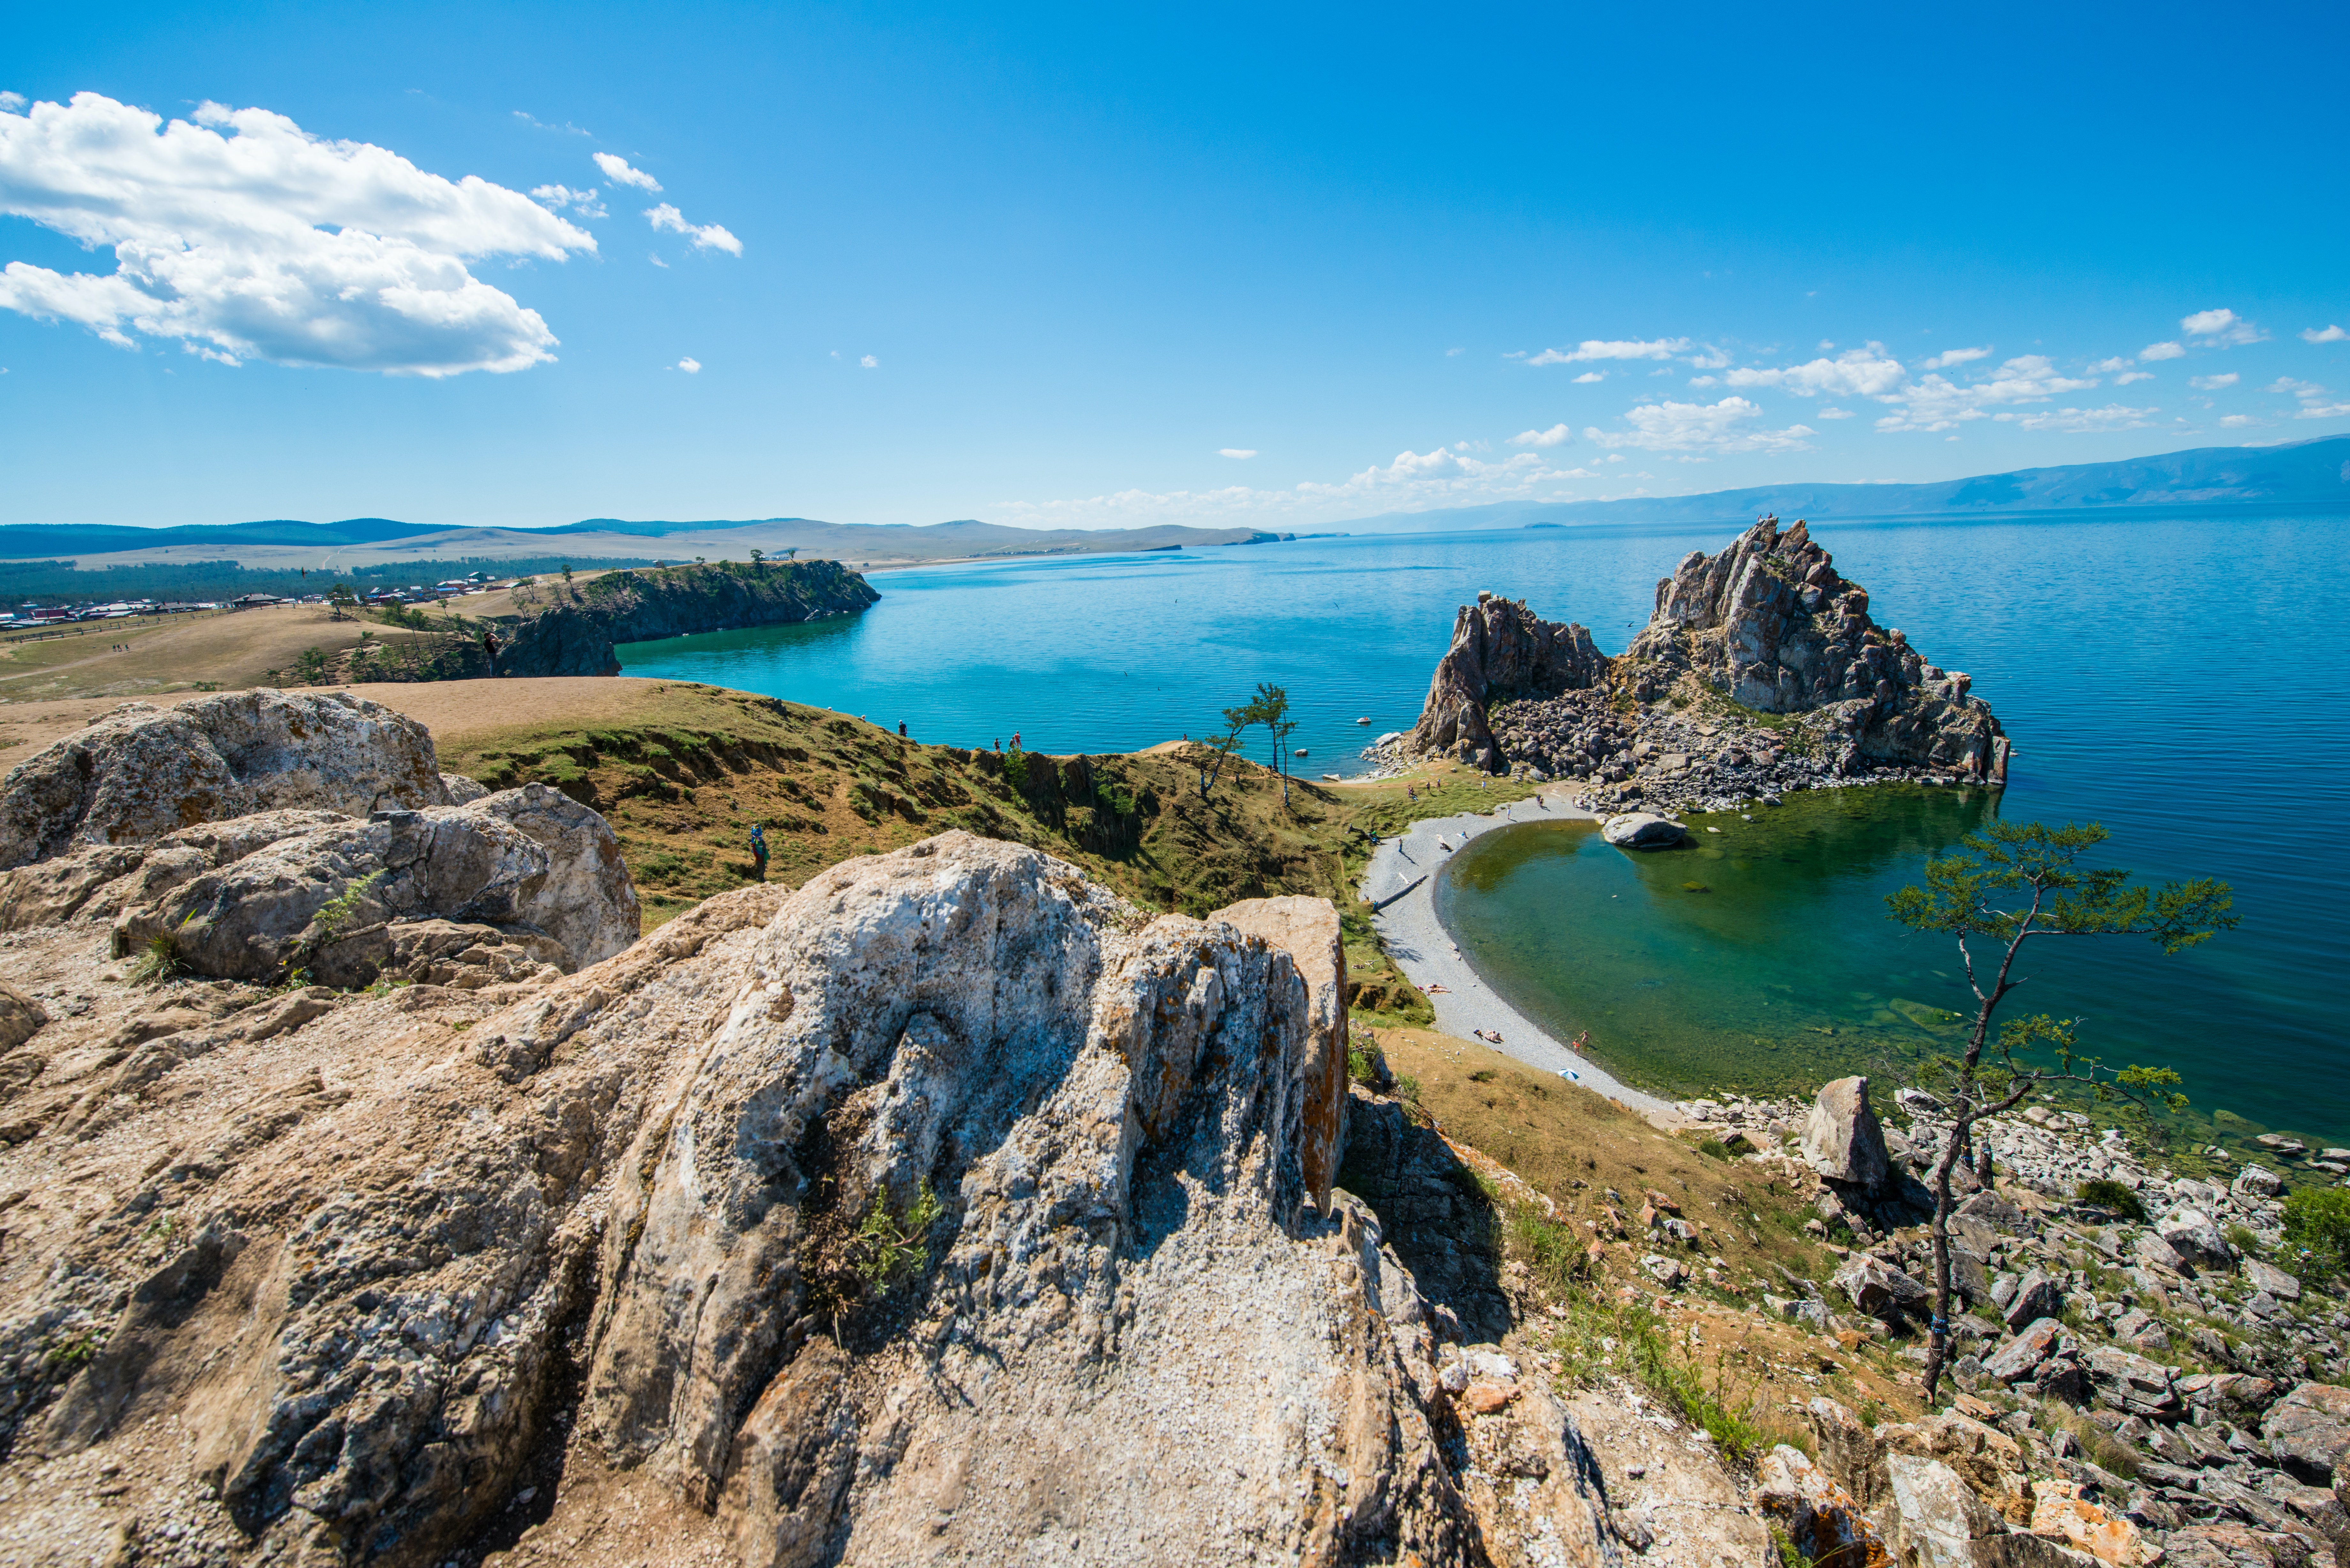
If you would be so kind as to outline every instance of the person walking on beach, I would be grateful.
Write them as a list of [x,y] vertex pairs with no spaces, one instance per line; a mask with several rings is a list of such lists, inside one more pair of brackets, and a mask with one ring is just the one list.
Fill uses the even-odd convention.
[[769,856],[762,825],[754,824],[749,833],[749,844],[754,859],[754,876],[758,880],[764,881]]

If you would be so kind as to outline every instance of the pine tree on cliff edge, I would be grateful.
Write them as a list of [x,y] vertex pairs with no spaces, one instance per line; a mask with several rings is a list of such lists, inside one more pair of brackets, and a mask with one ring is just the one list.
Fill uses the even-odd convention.
[[[2084,1086],[2098,1102],[2119,1102],[2140,1116],[2185,1106],[2178,1074],[2168,1067],[2107,1066],[2078,1051],[2075,1021],[2039,1015],[2006,1021],[1993,1041],[1990,1029],[1998,1007],[2024,980],[2012,972],[2023,943],[2041,937],[2142,936],[2174,954],[2236,924],[2229,885],[2210,878],[2133,888],[2125,870],[2076,868],[2079,855],[2110,836],[2101,825],[1993,824],[1988,832],[1963,838],[1966,853],[1927,862],[1924,888],[1907,886],[1887,898],[1892,919],[1915,930],[1955,937],[1978,1007],[1962,1058],[1939,1064],[1950,1073],[1951,1125],[1933,1170],[1934,1313],[1924,1378],[1930,1404],[1947,1360],[1952,1290],[1949,1227],[1953,1168],[1968,1148],[1974,1126],[2060,1084]],[[1975,937],[2002,944],[1987,988],[1968,942]]]

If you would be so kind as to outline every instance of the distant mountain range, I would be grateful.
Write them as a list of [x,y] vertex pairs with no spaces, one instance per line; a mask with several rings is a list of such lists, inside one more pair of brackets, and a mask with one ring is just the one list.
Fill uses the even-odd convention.
[[1295,536],[1249,527],[1203,528],[1177,525],[1107,530],[1035,530],[964,519],[926,525],[845,524],[784,516],[759,520],[637,521],[591,519],[549,528],[437,527],[369,517],[322,524],[286,520],[150,528],[103,524],[22,524],[0,526],[0,560],[71,559],[86,569],[230,560],[253,568],[346,571],[371,566],[540,559],[564,554],[579,563],[664,555],[646,541],[676,538],[672,558],[744,558],[751,548],[838,558],[855,565],[889,565],[951,558],[1110,553],[1248,545]]
[[1547,523],[1751,521],[1765,512],[1794,518],[1954,514],[2159,505],[2301,504],[2350,502],[2350,436],[2333,436],[2273,447],[2210,447],[2119,462],[2048,467],[1928,483],[1839,483],[1800,482],[1672,497],[1564,503],[1512,502],[1414,513],[1390,513],[1339,524],[1354,532],[1402,533],[1515,527]]
[[[0,560],[72,559],[84,568],[233,560],[250,567],[343,570],[379,565],[538,558],[567,553],[581,563],[661,555],[644,541],[677,537],[679,554],[742,559],[752,547],[837,557],[855,565],[889,565],[951,558],[1129,552],[1254,544],[1295,536],[1247,527],[1205,528],[1167,524],[1128,529],[1028,529],[965,519],[930,524],[846,524],[796,517],[744,520],[642,521],[595,518],[547,528],[445,527],[369,517],[323,524],[287,520],[148,528],[104,524],[0,525]],[[1745,521],[1768,511],[1791,518],[1955,514],[2131,506],[2290,505],[2350,502],[2350,435],[2275,446],[2203,448],[2128,461],[2032,469],[1929,483],[1835,483],[1800,482],[1674,497],[1563,503],[1515,502],[1374,516],[1333,526],[1348,532],[1404,533],[1632,521]]]

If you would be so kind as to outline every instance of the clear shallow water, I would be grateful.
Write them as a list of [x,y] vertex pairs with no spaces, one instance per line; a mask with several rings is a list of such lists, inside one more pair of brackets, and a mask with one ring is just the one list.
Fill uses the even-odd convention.
[[[1887,624],[1901,627],[1935,663],[1970,672],[2019,747],[2002,815],[2104,822],[2115,833],[2106,860],[2157,876],[2218,875],[2234,883],[2243,926],[2178,959],[2141,944],[2079,944],[2035,955],[2023,1007],[2085,1014],[2089,1037],[2183,1070],[2199,1107],[2220,1106],[2261,1125],[2350,1145],[2350,910],[2345,904],[2344,818],[2350,814],[2350,588],[2342,573],[2350,517],[2053,518],[1829,524],[1814,530]],[[1486,587],[1590,626],[1602,649],[1618,652],[1651,607],[1656,582],[1690,548],[1720,548],[1731,527],[1621,526],[1421,537],[1335,539],[1159,555],[928,568],[876,575],[881,603],[855,619],[624,646],[627,673],[708,681],[897,722],[924,741],[983,746],[1017,732],[1030,750],[1126,751],[1205,729],[1262,679],[1284,683],[1303,718],[1301,773],[1353,772],[1366,739],[1413,722],[1458,606]],[[1812,1035],[1797,1054],[1734,1044],[1748,1014],[1720,1002],[1752,988],[1704,981],[1731,927],[1791,983],[1956,1007],[1921,983],[1948,960],[1892,952],[1878,898],[1965,827],[1952,794],[1912,813],[1882,792],[1835,792],[1863,820],[1818,826],[1831,845],[1747,881],[1709,868],[1708,914],[1658,923],[1637,961],[1670,966],[1639,1015],[1653,1044],[1617,1059],[1637,1081],[1762,1082],[1767,1061],[1804,1061],[1790,1077],[1862,1068],[1887,1034]],[[1464,947],[1511,1000],[1538,1018],[1581,1018],[1577,974],[1631,961],[1580,948],[1511,959],[1499,929],[1563,929],[1585,886],[1642,873],[1592,855],[1526,855],[1525,865],[1565,880]],[[1473,889],[1452,888],[1449,918],[1471,924]],[[1692,919],[1712,945],[1670,945]]]

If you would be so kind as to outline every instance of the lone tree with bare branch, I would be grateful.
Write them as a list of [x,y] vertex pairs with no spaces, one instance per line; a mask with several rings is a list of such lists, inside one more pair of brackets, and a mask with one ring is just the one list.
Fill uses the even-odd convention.
[[[2079,1052],[2076,1021],[2041,1015],[2006,1021],[1992,1039],[1993,1016],[2009,993],[2025,981],[2012,972],[2023,943],[2039,937],[2144,937],[2172,955],[2236,925],[2229,885],[2210,878],[2133,887],[2126,870],[2079,868],[2078,857],[2110,836],[2101,825],[1993,824],[1988,832],[1964,837],[1965,853],[1927,862],[1924,887],[1908,886],[1887,898],[1891,919],[1914,930],[1955,937],[1978,1007],[1963,1056],[1950,1068],[1952,1123],[1933,1173],[1934,1313],[1924,1379],[1930,1403],[1947,1359],[1952,1286],[1949,1227],[1953,1168],[1968,1147],[1974,1125],[2059,1084],[2081,1086],[2100,1102],[2119,1102],[2139,1116],[2185,1106],[2178,1074],[2165,1067],[2112,1066]],[[1998,962],[1986,985],[1969,942],[1979,938],[1997,946]]]

